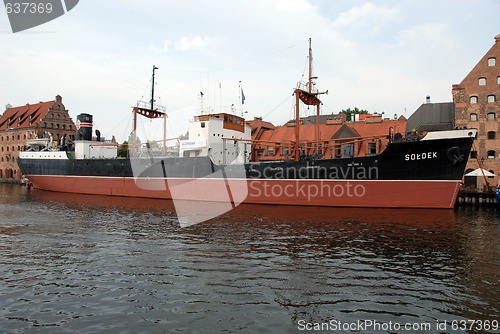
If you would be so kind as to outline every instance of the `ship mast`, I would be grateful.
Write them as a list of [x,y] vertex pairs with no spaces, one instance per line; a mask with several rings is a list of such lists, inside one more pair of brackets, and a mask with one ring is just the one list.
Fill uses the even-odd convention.
[[[137,148],[136,146],[137,140],[136,134],[137,126],[137,114],[151,119],[156,118],[163,118],[164,122],[163,131],[163,145],[162,152],[165,157],[166,153],[166,121],[167,115],[165,111],[165,107],[153,104],[155,103],[154,94],[154,89],[155,71],[159,68],[153,65],[152,78],[152,88],[151,93],[150,108],[146,108],[147,104],[139,100],[137,104],[133,109],[133,118],[132,153],[132,157],[135,157]],[[145,107],[141,107],[142,104]]]
[[312,73],[312,41],[310,37],[309,40],[309,46],[308,65],[309,70],[308,83],[308,92],[311,93],[312,93],[312,78],[313,80]]
[[321,93],[314,89],[313,88],[313,80],[318,78],[312,76],[312,41],[309,37],[309,55],[308,59],[309,63],[309,73],[307,85],[307,91],[302,89],[300,82],[294,92],[296,98],[295,107],[295,137],[294,160],[298,161],[300,158],[301,149],[300,144],[300,101],[307,105],[316,105],[316,119],[315,130],[316,154],[318,147],[318,143],[320,139],[320,108],[321,102],[317,96],[321,94],[328,94],[328,91]]
[[154,94],[154,84],[155,74],[155,70],[159,68],[154,65],[153,66],[152,80],[152,84],[151,101],[151,110],[154,110],[154,101],[155,103]]

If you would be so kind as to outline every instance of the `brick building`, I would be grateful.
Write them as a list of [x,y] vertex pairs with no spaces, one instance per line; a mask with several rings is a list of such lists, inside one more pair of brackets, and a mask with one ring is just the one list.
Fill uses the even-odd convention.
[[54,141],[54,145],[58,145],[56,141],[66,134],[68,138],[74,138],[75,132],[75,125],[62,102],[62,97],[58,95],[55,100],[15,107],[8,106],[3,114],[0,118],[0,181],[21,179],[21,173],[17,164],[18,153],[27,149],[27,143],[30,139],[46,137],[51,134]]
[[[498,182],[498,174],[500,170],[500,126],[499,122],[500,112],[500,34],[495,37],[495,43],[465,78],[460,83],[452,86],[453,100],[455,104],[455,126],[473,128],[478,129],[478,137],[474,145],[467,167],[466,173],[479,167],[479,165],[497,176],[486,179],[490,185],[495,186]],[[472,178],[465,178],[466,185],[479,188],[483,188],[485,184],[483,177]]]
[[[322,158],[337,158],[377,154],[384,150],[389,141],[389,135],[398,133],[405,134],[406,126],[406,119],[402,116],[396,120],[386,119],[379,115],[360,114],[358,120],[353,122],[347,122],[344,113],[337,115],[321,115],[320,120],[320,141],[315,140],[315,116],[301,118],[300,132],[301,150],[305,155],[311,155],[319,153]],[[257,117],[253,120],[247,122],[252,129],[252,161],[261,161],[285,160],[292,159],[293,151],[293,144],[295,140],[295,119],[282,126],[275,126]],[[367,138],[361,142],[352,138]]]

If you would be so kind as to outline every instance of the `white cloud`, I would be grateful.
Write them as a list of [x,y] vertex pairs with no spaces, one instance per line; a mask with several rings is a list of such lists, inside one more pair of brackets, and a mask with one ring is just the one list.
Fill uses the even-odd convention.
[[383,6],[377,6],[369,2],[359,7],[354,7],[345,12],[342,13],[334,20],[333,25],[336,29],[340,29],[347,28],[355,30],[364,30],[371,34],[378,31],[388,22],[396,19],[398,12],[396,9]]
[[167,40],[165,41],[164,41],[162,46],[158,46],[154,44],[150,44],[147,49],[149,51],[157,53],[166,52],[170,51],[171,49],[172,42],[171,42]]
[[453,37],[454,36],[449,25],[445,23],[430,22],[425,24],[415,25],[409,28],[401,30],[398,35],[399,47],[410,45],[418,45],[421,51],[428,51],[435,48],[449,48],[455,45]]
[[192,50],[203,49],[208,47],[210,43],[215,39],[207,36],[201,36],[187,37],[185,36],[180,39],[175,45],[176,49],[181,51]]
[[155,53],[175,51],[185,51],[200,50],[208,48],[211,44],[218,39],[214,37],[204,36],[195,36],[191,37],[185,36],[174,42],[169,40],[165,40],[161,46],[154,44],[150,44],[147,48],[147,50]]
[[305,0],[278,0],[273,2],[266,0],[263,2],[267,6],[274,5],[278,9],[285,12],[298,12],[305,13],[309,12],[314,8],[309,1]]

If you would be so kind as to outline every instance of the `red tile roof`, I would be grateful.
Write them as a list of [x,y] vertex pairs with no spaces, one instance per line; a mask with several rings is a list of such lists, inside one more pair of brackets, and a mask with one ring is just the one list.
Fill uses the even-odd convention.
[[14,107],[8,108],[3,114],[0,118],[0,131],[4,131],[8,129],[28,128],[33,127],[48,113],[49,109],[54,105],[55,101],[40,102],[35,104],[28,104],[24,106]]
[[[343,125],[348,126],[361,137],[387,135],[389,134],[389,128],[393,127],[396,132],[400,132],[404,134],[406,126],[406,120],[385,120],[378,123],[367,123],[363,121],[359,122],[352,122],[341,124],[328,125],[326,124],[320,124],[320,136],[322,140],[332,139],[337,132],[341,129]],[[284,142],[295,141],[295,126],[278,126],[273,129],[267,129],[261,133],[259,137],[254,137],[253,140],[258,140],[274,142]],[[315,124],[306,124],[300,126],[300,141],[314,141],[315,137]]]

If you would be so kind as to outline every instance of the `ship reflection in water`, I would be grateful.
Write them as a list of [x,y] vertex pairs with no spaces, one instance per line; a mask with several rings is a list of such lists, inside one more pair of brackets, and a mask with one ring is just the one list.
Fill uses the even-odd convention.
[[[21,187],[0,185],[0,245],[1,249],[0,328],[6,332],[45,330],[52,333],[81,332],[161,332],[214,333],[222,332],[261,333],[296,332],[308,325],[348,323],[371,321],[380,324],[431,324],[431,333],[446,321],[447,332],[467,332],[451,329],[451,322],[470,319],[498,324],[500,292],[498,261],[499,221],[494,210],[351,209],[283,206],[240,205],[234,210],[204,223],[184,228],[179,227],[172,201],[63,194],[38,191],[28,192]],[[391,332],[386,326],[364,332]]]

